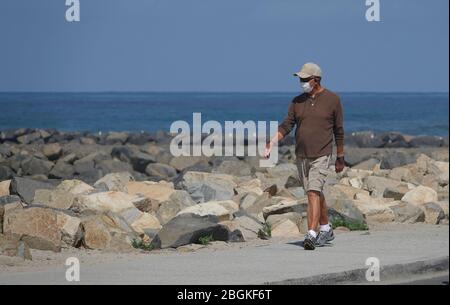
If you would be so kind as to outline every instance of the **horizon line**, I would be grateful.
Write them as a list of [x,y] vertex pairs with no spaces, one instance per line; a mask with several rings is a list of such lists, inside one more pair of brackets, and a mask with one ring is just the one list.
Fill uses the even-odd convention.
[[[89,94],[108,93],[112,94],[131,93],[139,94],[158,93],[170,93],[174,94],[181,93],[195,93],[218,94],[216,93],[225,94],[253,94],[257,93],[260,94],[287,93],[292,94],[290,93],[298,94],[300,91],[281,91],[277,90],[273,91],[216,91],[203,90],[205,91],[197,90],[175,91],[151,90],[132,90],[128,91],[124,90],[100,90],[98,91],[0,91],[0,94],[17,94],[42,93],[49,94],[47,93],[56,94]],[[449,94],[449,91],[358,91],[339,91],[337,90],[333,92],[340,93],[351,93],[392,94]]]

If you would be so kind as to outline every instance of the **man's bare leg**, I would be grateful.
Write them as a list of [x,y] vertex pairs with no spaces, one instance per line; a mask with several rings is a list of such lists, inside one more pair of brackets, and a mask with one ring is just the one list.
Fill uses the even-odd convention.
[[320,219],[319,221],[320,225],[325,225],[329,224],[328,211],[328,209],[325,197],[323,193],[321,191],[320,196]]
[[307,213],[308,221],[308,230],[318,231],[317,230],[319,224],[319,220],[321,219],[321,199],[320,192],[314,191],[308,191],[307,196],[308,194],[308,209]]

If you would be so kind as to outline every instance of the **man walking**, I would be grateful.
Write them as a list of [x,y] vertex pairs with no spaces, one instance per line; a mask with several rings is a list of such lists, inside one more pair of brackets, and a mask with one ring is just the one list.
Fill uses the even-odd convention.
[[[301,70],[293,75],[299,77],[303,93],[293,99],[289,107],[288,115],[279,126],[277,135],[266,145],[266,157],[269,157],[273,144],[285,137],[296,125],[295,136],[296,145],[295,149],[300,181],[308,197],[308,208],[307,212],[308,222],[308,230],[304,242],[304,249],[311,250],[323,246],[334,239],[334,233],[329,223],[327,206],[323,191],[326,177],[329,172],[328,168],[332,153],[333,134],[337,148],[337,156],[335,166],[336,174],[344,170],[344,138],[342,105],[338,96],[325,88],[321,86],[322,72],[319,66],[313,63],[306,63]],[[319,232],[316,231],[320,224]]]

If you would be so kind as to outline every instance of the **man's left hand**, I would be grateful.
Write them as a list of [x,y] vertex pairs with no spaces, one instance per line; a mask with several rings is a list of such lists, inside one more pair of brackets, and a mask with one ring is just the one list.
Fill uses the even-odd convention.
[[345,166],[345,164],[344,157],[338,157],[336,160],[335,165],[335,169],[336,173],[338,173],[342,172]]

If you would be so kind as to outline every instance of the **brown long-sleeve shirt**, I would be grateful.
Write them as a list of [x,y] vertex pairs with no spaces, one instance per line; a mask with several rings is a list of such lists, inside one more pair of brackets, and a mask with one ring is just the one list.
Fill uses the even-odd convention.
[[325,89],[313,98],[308,94],[302,94],[294,98],[289,107],[288,115],[279,126],[278,131],[285,136],[296,126],[295,134],[296,146],[295,150],[297,158],[315,158],[330,154],[332,153],[332,148],[333,134],[335,139],[336,145],[343,145],[344,141],[343,116],[342,106],[339,97],[330,91]]

